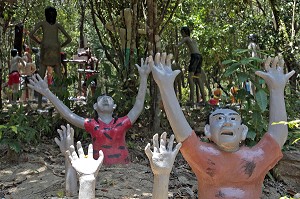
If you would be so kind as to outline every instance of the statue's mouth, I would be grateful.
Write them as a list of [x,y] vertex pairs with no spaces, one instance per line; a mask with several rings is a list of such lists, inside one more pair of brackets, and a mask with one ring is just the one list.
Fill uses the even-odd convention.
[[220,133],[222,134],[220,135],[233,136],[233,132],[231,131],[224,131]]

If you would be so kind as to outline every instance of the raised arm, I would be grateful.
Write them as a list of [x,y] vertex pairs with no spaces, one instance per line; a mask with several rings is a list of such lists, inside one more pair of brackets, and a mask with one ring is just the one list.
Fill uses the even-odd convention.
[[140,77],[140,83],[138,92],[135,103],[133,107],[127,115],[129,118],[132,124],[135,122],[141,113],[144,107],[144,103],[147,87],[147,80],[148,76],[151,71],[151,70],[148,63],[148,58],[146,58],[145,63],[143,59],[141,59],[141,65],[140,67],[137,63],[136,66],[137,67]]
[[269,121],[268,132],[277,142],[282,148],[287,138],[288,132],[288,127],[284,124],[272,124],[275,122],[287,122],[287,117],[284,98],[284,90],[285,86],[289,79],[296,71],[292,71],[286,74],[283,73],[284,62],[281,57],[276,57],[273,59],[269,57],[265,62],[265,68],[266,72],[258,71],[255,74],[263,78],[268,86],[270,93],[270,100]]
[[159,88],[164,106],[164,108],[171,126],[174,133],[178,142],[182,142],[192,133],[192,129],[188,123],[183,113],[178,101],[175,93],[173,84],[176,77],[180,72],[179,70],[172,71],[171,67],[171,63],[172,53],[167,56],[164,52],[161,56],[158,52],[155,57],[155,64],[152,57],[149,57],[149,64],[152,70],[153,77],[157,84]]
[[72,144],[74,147],[74,129],[69,126],[71,125],[67,124],[67,127],[66,127],[62,125],[60,129],[56,129],[60,136],[59,140],[56,136],[55,141],[56,143],[59,147],[61,152],[65,157],[65,184],[66,196],[73,196],[77,195],[78,191],[77,174],[76,170],[72,167],[71,163],[68,156],[66,155],[66,151],[71,149],[70,148]]
[[38,92],[45,96],[55,107],[57,110],[62,116],[62,117],[75,126],[84,129],[84,118],[81,117],[75,114],[65,105],[49,90],[48,85],[38,74],[36,75],[35,75],[30,79],[30,83],[28,86]]
[[149,142],[145,148],[145,152],[150,162],[150,164],[152,171],[154,175],[154,180],[152,196],[153,199],[167,199],[168,197],[168,187],[170,174],[177,154],[182,144],[178,143],[173,150],[174,135],[171,135],[168,145],[167,143],[166,132],[165,132],[161,135],[160,140],[160,145],[158,139],[158,134],[153,135],[153,150],[152,152],[150,148],[150,144]]

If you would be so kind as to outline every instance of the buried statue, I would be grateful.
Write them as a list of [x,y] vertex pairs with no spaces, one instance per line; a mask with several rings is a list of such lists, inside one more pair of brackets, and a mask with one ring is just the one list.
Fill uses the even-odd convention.
[[50,91],[46,82],[38,75],[33,77],[30,81],[29,87],[44,95],[55,107],[62,117],[72,124],[82,129],[85,129],[92,137],[94,153],[94,158],[98,159],[100,150],[102,150],[104,154],[104,158],[103,165],[124,164],[129,163],[128,150],[125,141],[125,136],[126,132],[138,118],[144,107],[144,101],[146,92],[148,75],[151,71],[148,63],[148,59],[142,60],[141,66],[136,64],[140,77],[140,83],[138,92],[135,103],[133,107],[126,116],[118,118],[113,118],[113,112],[116,107],[116,105],[111,97],[106,95],[98,97],[96,102],[93,107],[95,111],[95,118],[84,118],[79,116],[74,113],[65,105]]
[[280,57],[268,58],[265,63],[265,72],[257,71],[255,74],[264,79],[268,86],[270,93],[270,106],[268,131],[256,145],[252,147],[240,146],[241,141],[245,140],[248,129],[246,125],[242,124],[241,117],[237,112],[229,109],[219,109],[214,111],[209,117],[209,123],[205,127],[205,135],[213,142],[209,143],[200,141],[188,123],[184,115],[176,97],[173,86],[174,79],[178,75],[179,71],[172,71],[171,66],[171,61],[172,55],[163,54],[156,54],[155,59],[149,57],[149,65],[151,66],[153,76],[160,90],[164,106],[168,119],[176,137],[177,141],[182,143],[181,152],[183,156],[188,162],[196,176],[198,181],[198,192],[199,198],[210,199],[216,198],[229,199],[235,198],[238,199],[257,199],[261,196],[263,181],[266,174],[282,157],[281,149],[287,139],[288,129],[285,124],[273,124],[274,122],[287,121],[286,109],[284,99],[284,89],[289,78],[294,74],[294,70],[284,75],[283,70],[284,62]]

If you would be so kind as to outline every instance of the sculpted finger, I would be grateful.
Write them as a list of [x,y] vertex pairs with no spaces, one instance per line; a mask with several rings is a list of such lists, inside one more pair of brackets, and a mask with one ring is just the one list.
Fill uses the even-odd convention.
[[176,77],[176,76],[182,71],[178,70],[174,70],[176,71],[173,71],[173,75],[175,79]]
[[288,79],[292,76],[294,75],[295,71],[294,70],[290,71],[290,72],[286,74],[286,78]]
[[284,67],[284,63],[285,63],[283,58],[281,58],[280,60],[279,58],[278,66],[283,67]]
[[72,156],[72,158],[74,161],[78,159],[78,156],[75,150],[75,148],[72,144],[69,149],[70,153]]
[[160,150],[162,151],[166,151],[166,139],[167,133],[165,132],[164,131],[160,138]]
[[173,149],[174,136],[173,133],[170,137],[168,145],[168,151],[172,151]]
[[150,55],[148,58],[148,62],[151,69],[153,70],[154,64],[153,57]]
[[60,142],[61,143],[59,139],[56,137],[54,139],[57,145],[60,146]]
[[150,143],[148,143],[145,148],[145,150],[144,150],[146,155],[150,161],[151,161],[153,154],[150,148],[151,144],[150,146]]
[[67,131],[66,132],[66,127],[62,125],[61,124],[62,133],[63,137],[66,137]]
[[271,67],[274,68],[276,68],[277,65],[279,60],[277,55],[273,60],[272,65]]
[[[93,145],[91,144],[89,144],[88,149],[88,158],[93,158]],[[99,157],[100,157],[100,156],[99,155]]]
[[271,57],[268,57],[264,64],[266,72],[267,71],[269,71],[270,67]]
[[173,56],[173,54],[168,54],[166,64],[167,66],[171,67],[171,63]]
[[60,140],[62,141],[64,137],[63,136],[62,130],[61,129],[57,129],[57,133],[58,132],[60,136]]
[[158,138],[158,134],[155,134],[153,137],[153,146],[154,150],[153,148],[154,152],[155,153],[159,153],[159,145]]
[[70,131],[70,135],[73,140],[74,137],[74,130],[71,126]]
[[166,59],[167,55],[166,52],[163,52],[161,58],[161,63],[164,67],[166,64]]
[[255,74],[260,77],[264,79],[265,79],[265,78],[267,75],[268,74],[262,71],[256,71]]
[[182,143],[178,143],[175,147],[173,151],[176,155],[177,155],[182,145]]
[[79,157],[80,158],[84,158],[85,157],[83,148],[82,147],[81,143],[79,140],[77,143],[77,149]]
[[102,150],[100,150],[99,153],[99,158],[97,160],[99,163],[99,167],[103,162],[104,158],[104,154]]
[[154,63],[156,66],[159,65],[161,60],[160,61],[161,58],[160,53],[156,53],[154,61]]

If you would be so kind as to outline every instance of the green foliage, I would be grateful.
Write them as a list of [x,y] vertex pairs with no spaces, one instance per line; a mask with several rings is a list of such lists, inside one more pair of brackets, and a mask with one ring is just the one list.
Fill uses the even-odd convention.
[[[249,50],[243,49],[239,49],[234,51],[233,55],[235,59],[226,60],[221,63],[229,67],[228,68],[223,75],[223,79],[229,79],[237,81],[227,86],[229,92],[231,86],[234,85],[240,87],[235,97],[240,104],[240,111],[244,122],[245,122],[249,129],[247,136],[247,144],[252,145],[261,138],[267,129],[268,122],[266,116],[268,104],[267,91],[266,89],[262,87],[261,80],[253,74],[257,70],[261,68],[262,59],[249,57]],[[247,80],[251,81],[255,85],[256,89],[254,94],[251,94],[246,91],[244,87],[245,83]]]
[[24,114],[24,110],[22,106],[20,106],[20,108],[13,106],[13,107],[9,109],[5,119],[6,121],[4,125],[0,125],[0,144],[6,145],[10,148],[9,149],[17,153],[21,151],[23,142],[24,143],[30,143],[34,144],[37,140],[37,129],[33,128],[35,127],[34,121],[35,122],[30,116]]

